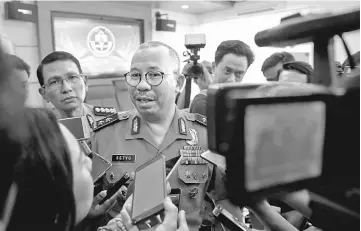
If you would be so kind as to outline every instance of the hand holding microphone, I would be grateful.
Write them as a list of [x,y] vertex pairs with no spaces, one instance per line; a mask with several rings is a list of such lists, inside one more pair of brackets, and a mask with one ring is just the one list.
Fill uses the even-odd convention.
[[117,203],[124,202],[126,198],[127,191],[127,187],[125,185],[130,178],[131,174],[125,173],[122,178],[106,191],[105,190],[101,192],[93,199],[93,203],[90,211],[88,215],[91,218],[100,216],[105,214],[112,209],[113,206]]

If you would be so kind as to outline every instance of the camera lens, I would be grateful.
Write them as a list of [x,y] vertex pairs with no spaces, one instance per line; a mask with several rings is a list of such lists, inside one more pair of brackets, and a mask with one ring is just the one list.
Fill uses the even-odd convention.
[[196,65],[194,65],[189,68],[189,73],[193,74],[195,77],[199,77],[199,76],[203,75],[203,71],[202,67],[198,64]]

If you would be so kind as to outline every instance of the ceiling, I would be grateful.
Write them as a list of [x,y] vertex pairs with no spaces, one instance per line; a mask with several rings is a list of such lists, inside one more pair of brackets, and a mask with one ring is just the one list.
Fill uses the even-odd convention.
[[[236,1],[133,1],[132,3],[136,4],[147,5],[153,8],[156,8],[164,10],[183,13],[198,14],[203,14],[218,11],[224,10],[232,8]],[[186,9],[182,9],[182,5],[186,5],[190,8]]]

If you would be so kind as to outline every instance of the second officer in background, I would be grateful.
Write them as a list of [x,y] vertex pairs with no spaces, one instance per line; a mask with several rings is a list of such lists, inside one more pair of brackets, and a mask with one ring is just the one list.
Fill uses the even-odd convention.
[[94,106],[84,103],[85,97],[88,90],[88,79],[83,73],[81,66],[77,58],[68,52],[60,51],[56,51],[47,55],[41,62],[37,70],[37,75],[40,85],[39,92],[47,103],[51,102],[54,107],[53,110],[58,119],[85,116],[91,129],[93,127],[94,122],[112,114],[116,113],[116,109],[112,107],[100,107]]
[[[92,134],[94,122],[117,112],[115,108],[107,107],[97,107],[84,103],[86,95],[88,89],[87,78],[83,73],[81,66],[77,58],[75,58],[71,53],[60,51],[56,51],[47,55],[41,62],[37,69],[37,75],[40,85],[39,92],[47,103],[51,102],[54,107],[52,110],[58,119],[62,119],[76,117],[86,117],[88,123],[85,124],[91,129],[88,129]],[[100,220],[109,208],[113,205],[115,200],[119,194],[117,194],[107,202],[99,206],[98,204],[104,196],[105,192],[99,192],[99,190],[95,189],[96,196],[94,197],[92,209],[85,220],[77,230],[94,230],[98,224],[104,224],[104,221]],[[88,146],[91,147],[90,138],[87,141]]]

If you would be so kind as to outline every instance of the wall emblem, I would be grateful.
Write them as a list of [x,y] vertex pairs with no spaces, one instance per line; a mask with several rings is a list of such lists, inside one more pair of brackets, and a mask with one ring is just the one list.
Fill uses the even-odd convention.
[[110,55],[113,50],[114,50],[115,46],[115,38],[112,32],[107,28],[103,26],[96,26],[88,33],[87,40],[88,47],[95,56],[104,57]]

